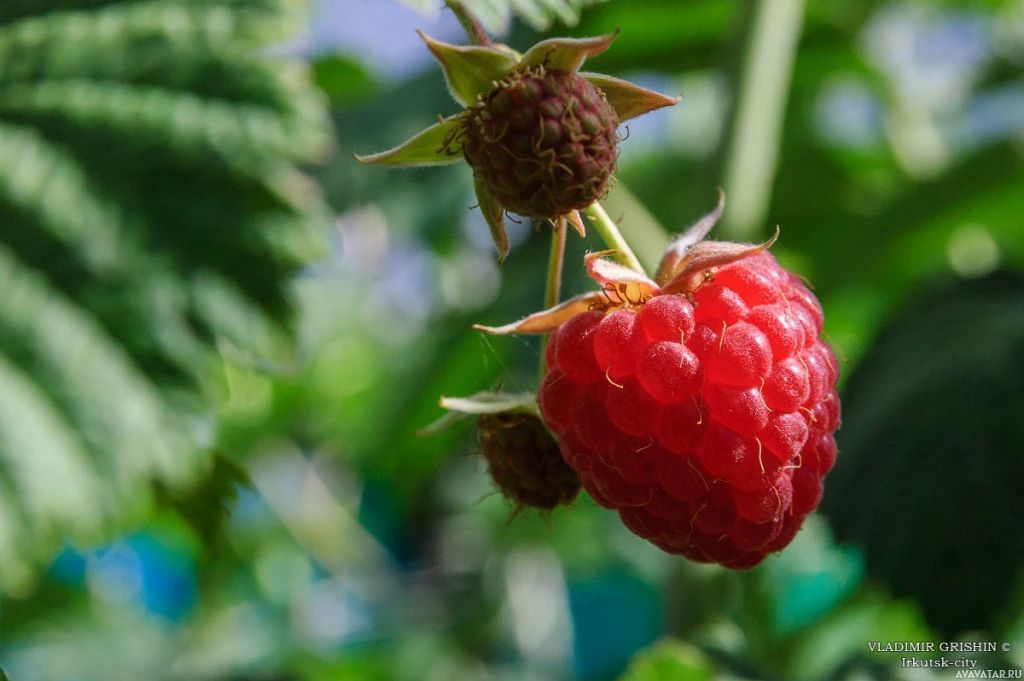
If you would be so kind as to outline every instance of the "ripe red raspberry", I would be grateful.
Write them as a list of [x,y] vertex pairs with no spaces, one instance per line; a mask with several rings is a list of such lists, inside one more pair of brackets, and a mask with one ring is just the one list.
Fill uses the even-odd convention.
[[466,111],[462,149],[477,181],[506,209],[523,216],[539,218],[553,218],[590,205],[607,191],[609,180],[616,167],[619,117],[598,88],[576,73],[539,67],[526,67],[515,70],[492,91]]
[[561,457],[557,443],[536,416],[522,413],[500,413],[481,416],[477,421],[481,450],[488,462],[490,475],[504,496],[516,502],[517,506],[526,506],[552,511],[557,505],[572,503],[580,489],[580,481],[576,474]]
[[654,280],[595,255],[586,257],[590,275],[605,286],[600,292],[581,295],[554,308],[492,331],[502,333],[554,331],[546,351],[547,372],[537,395],[542,416],[558,437],[564,459],[578,474],[582,485],[600,505],[618,511],[627,528],[666,551],[736,569],[748,569],[790,542],[822,497],[822,479],[836,460],[834,433],[840,421],[837,362],[831,348],[819,339],[824,315],[816,298],[796,276],[783,269],[765,249],[775,240],[760,246],[701,241],[723,208],[719,208],[671,245]]
[[547,349],[548,371],[538,394],[542,415],[558,436],[565,459],[577,471],[584,487],[600,505],[617,510],[629,529],[667,551],[737,569],[753,567],[768,554],[787,545],[822,498],[822,478],[834,462],[836,446],[832,434],[839,422],[836,358],[819,337],[823,316],[819,303],[798,278],[784,270],[766,251],[727,265],[690,295],[660,294],[640,304],[579,313],[555,332]]

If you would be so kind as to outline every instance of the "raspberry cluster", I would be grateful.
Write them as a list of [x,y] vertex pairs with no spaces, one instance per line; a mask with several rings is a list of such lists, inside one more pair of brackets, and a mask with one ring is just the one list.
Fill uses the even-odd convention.
[[535,67],[517,70],[466,112],[462,150],[478,181],[506,209],[523,216],[539,218],[551,218],[584,208],[603,196],[616,166],[618,118],[615,111],[598,88],[576,73]]
[[557,433],[564,460],[578,473],[582,485],[600,505],[618,511],[627,528],[668,552],[737,569],[750,568],[789,543],[822,498],[822,477],[832,468],[836,455],[834,433],[840,421],[836,357],[820,338],[824,313],[815,297],[797,277],[784,269],[765,251],[719,268],[712,278],[688,295],[656,295],[646,301],[579,313],[556,329],[547,348],[548,369],[538,397],[545,422]]

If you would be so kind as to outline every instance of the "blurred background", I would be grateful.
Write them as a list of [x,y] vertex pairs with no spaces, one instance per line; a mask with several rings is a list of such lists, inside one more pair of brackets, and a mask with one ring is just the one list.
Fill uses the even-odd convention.
[[[979,669],[1018,671],[1024,663],[1024,6],[1022,0],[467,0],[499,39],[520,50],[550,35],[622,34],[586,67],[684,97],[680,105],[631,121],[607,208],[647,266],[653,265],[669,238],[712,207],[721,184],[730,202],[716,237],[757,242],[781,226],[776,258],[812,283],[826,311],[825,329],[840,356],[844,421],[822,508],[785,551],[745,574],[686,562],[642,541],[586,497],[547,516],[519,513],[493,489],[470,422],[425,439],[415,433],[442,415],[438,396],[536,388],[537,341],[483,336],[470,323],[505,323],[541,306],[548,236],[528,223],[509,223],[513,252],[500,271],[464,165],[410,171],[359,166],[350,154],[382,151],[457,109],[415,28],[445,41],[466,42],[457,21],[434,0],[4,0],[0,10],[0,664],[12,681],[659,680],[921,680],[957,678],[955,670],[901,668],[902,653],[871,652],[869,641],[993,641],[998,651],[974,654]],[[587,289],[580,257],[602,244],[570,235],[563,295]]]

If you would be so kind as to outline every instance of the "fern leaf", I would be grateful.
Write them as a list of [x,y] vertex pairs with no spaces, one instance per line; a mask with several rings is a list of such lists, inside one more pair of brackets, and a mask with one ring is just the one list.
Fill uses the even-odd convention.
[[18,210],[35,216],[38,226],[79,255],[86,265],[99,272],[107,273],[134,260],[135,253],[117,227],[121,221],[115,206],[103,201],[90,188],[86,170],[64,151],[55,147],[32,130],[0,122],[0,144],[5,152],[0,155],[0,196],[5,208]]
[[[269,17],[232,11],[222,6],[185,6],[160,2],[135,5],[116,5],[92,12],[59,13],[20,21],[0,27],[0,82],[15,82],[43,78],[94,78],[129,83],[157,83],[207,92],[210,87],[223,96],[236,91],[241,99],[248,94],[256,101],[269,101],[285,106],[289,105],[288,94],[280,92],[285,82],[281,73],[252,54],[244,45],[266,32]],[[231,79],[220,78],[230,73]]]
[[[507,33],[513,16],[520,18],[534,29],[540,31],[547,31],[557,22],[569,27],[574,26],[579,22],[581,13],[587,6],[602,3],[608,0],[462,0],[462,4],[477,17],[490,32],[501,35]],[[437,9],[442,3],[438,2],[432,3],[421,0],[401,0],[404,4],[424,15],[436,13]]]
[[196,159],[220,159],[242,170],[254,163],[265,168],[267,159],[286,159],[297,160],[312,157],[325,147],[325,137],[317,127],[316,112],[297,111],[289,116],[256,105],[224,102],[184,93],[153,88],[104,83],[88,80],[63,80],[11,85],[0,92],[0,114],[14,119],[37,118],[42,126],[61,125],[93,128],[99,126],[115,128],[118,134],[130,134]]
[[268,37],[283,35],[291,20],[280,0],[6,0],[0,4],[0,308],[0,589],[21,588],[36,565],[69,537],[87,543],[138,516],[152,501],[152,484],[159,484],[158,499],[177,498],[216,472],[196,433],[206,411],[203,384],[218,343],[225,339],[245,347],[278,347],[289,332],[289,279],[320,246],[319,231],[329,212],[296,165],[320,160],[330,148],[329,121],[320,99],[294,64],[274,60],[256,51]]

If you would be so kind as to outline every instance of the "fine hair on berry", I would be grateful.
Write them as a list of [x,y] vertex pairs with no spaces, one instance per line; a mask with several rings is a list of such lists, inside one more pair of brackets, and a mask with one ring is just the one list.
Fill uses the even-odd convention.
[[553,218],[588,206],[605,195],[616,167],[618,134],[618,121],[615,111],[598,88],[575,73],[537,66],[517,69],[465,112],[462,150],[478,182],[506,209],[523,216],[535,218]]
[[543,418],[558,437],[564,460],[576,471],[584,488],[600,505],[617,511],[629,529],[667,552],[745,570],[789,544],[822,497],[824,477],[835,463],[836,445],[833,435],[839,424],[838,365],[832,349],[820,339],[824,317],[819,302],[798,277],[782,268],[766,250],[711,270],[694,290],[675,294],[659,291],[647,300],[618,302],[577,314],[554,330],[547,352],[548,369],[538,395]]

